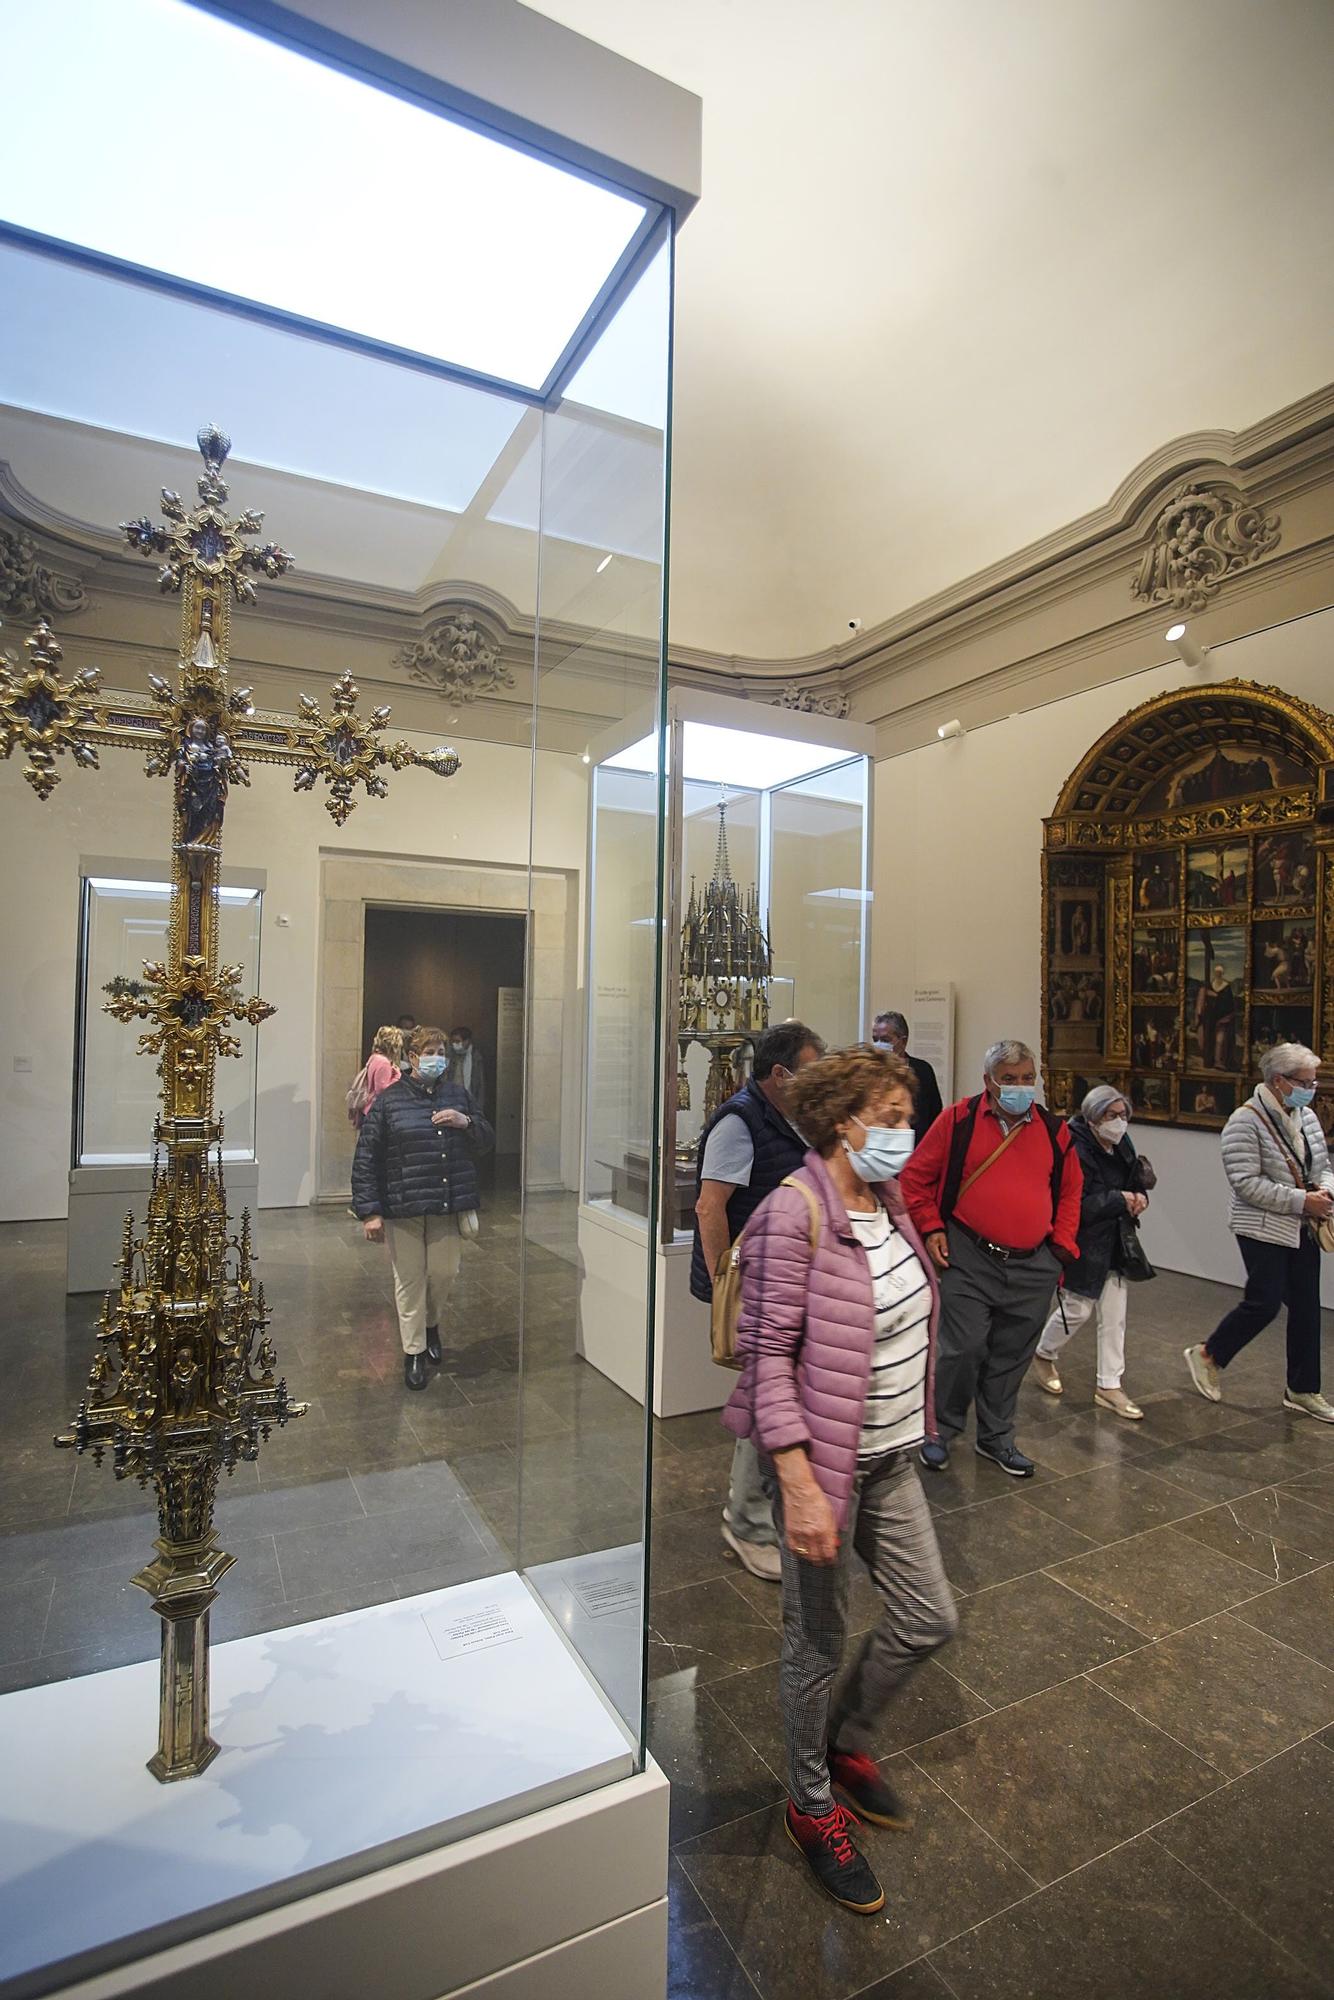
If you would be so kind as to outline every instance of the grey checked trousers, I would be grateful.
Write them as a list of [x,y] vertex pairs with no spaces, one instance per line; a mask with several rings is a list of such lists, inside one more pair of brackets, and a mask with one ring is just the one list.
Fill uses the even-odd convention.
[[[884,1708],[914,1669],[955,1635],[959,1620],[911,1450],[897,1451],[873,1463],[856,1476],[836,1564],[818,1565],[794,1556],[784,1538],[781,1494],[771,1460],[761,1457],[762,1474],[772,1501],[782,1554],[783,1637],[780,1670],[780,1701],[786,1746],[789,1793],[798,1812],[820,1816],[834,1806],[827,1761],[827,1746],[873,1754],[876,1726]],[[834,1701],[832,1695],[846,1640],[848,1600],[854,1553],[866,1565],[881,1602],[881,1618],[863,1640]]]

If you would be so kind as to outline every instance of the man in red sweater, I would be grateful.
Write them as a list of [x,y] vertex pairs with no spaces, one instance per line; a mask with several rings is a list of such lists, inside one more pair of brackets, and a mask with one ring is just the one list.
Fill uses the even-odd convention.
[[1032,1477],[1035,1467],[1014,1443],[1014,1413],[1020,1384],[1033,1356],[1064,1262],[1076,1260],[1083,1175],[1065,1123],[1036,1103],[1037,1063],[1028,1045],[1011,1039],[993,1044],[985,1053],[983,1093],[944,1108],[898,1177],[910,1214],[940,1274],[941,1310],[935,1373],[935,1404],[938,1438],[921,1447],[921,1462],[935,1471],[947,1467],[950,1442],[964,1429],[970,1404],[976,1402],[977,1452],[1016,1478]]

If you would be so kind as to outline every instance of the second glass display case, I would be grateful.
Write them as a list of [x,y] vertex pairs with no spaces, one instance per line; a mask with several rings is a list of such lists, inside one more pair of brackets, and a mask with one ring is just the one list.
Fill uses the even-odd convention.
[[[580,1230],[585,1269],[581,1328],[586,1356],[633,1394],[636,1354],[618,1335],[619,1269],[633,1269],[633,1246],[651,1226],[657,1241],[658,1340],[651,1396],[660,1417],[721,1404],[729,1382],[710,1360],[706,1316],[688,1288],[699,1136],[710,1115],[746,1079],[755,1038],[770,1024],[799,1017],[832,1048],[857,1040],[864,1031],[869,948],[870,730],[846,722],[679,689],[669,697],[666,773],[660,770],[651,716],[638,731],[633,720],[594,746],[590,821],[587,1086]],[[656,980],[665,1057],[658,1096],[623,1053],[656,1028],[649,1006],[658,940],[654,915],[659,865],[664,872],[664,942]],[[665,794],[663,854],[657,846],[659,794]]]

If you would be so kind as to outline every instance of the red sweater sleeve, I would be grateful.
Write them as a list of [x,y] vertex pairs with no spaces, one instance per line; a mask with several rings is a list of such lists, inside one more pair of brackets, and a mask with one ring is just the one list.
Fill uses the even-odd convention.
[[944,1185],[952,1136],[960,1106],[950,1104],[939,1114],[914,1150],[897,1180],[913,1223],[921,1237],[944,1229],[939,1204]]
[[1063,1149],[1064,1167],[1052,1233],[1055,1246],[1068,1258],[1077,1259],[1080,1255],[1077,1238],[1080,1223],[1084,1178],[1079,1156],[1069,1138],[1067,1125],[1063,1130]]

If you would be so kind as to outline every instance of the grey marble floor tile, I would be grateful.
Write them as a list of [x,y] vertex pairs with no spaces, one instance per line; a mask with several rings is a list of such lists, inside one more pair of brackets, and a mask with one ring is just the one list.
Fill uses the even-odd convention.
[[1033,1880],[991,1841],[984,1830],[903,1759],[893,1759],[884,1768],[914,1816],[907,1834],[862,1827],[856,1837],[886,1889],[886,1908],[875,1916],[860,1919],[835,1906],[816,1884],[804,1860],[785,1834],[782,1807],[726,1823],[679,1846],[680,1861],[764,2000],[847,2000],[915,1961],[939,1943],[1032,1891]]
[[1090,1539],[1027,1504],[1011,1491],[990,1501],[936,1518],[936,1531],[946,1572],[956,1589],[967,1594],[1084,1553],[1094,1546]]
[[773,1623],[756,1613],[746,1599],[723,1577],[669,1591],[654,1590],[650,1612],[650,1635],[670,1663],[664,1670],[676,1674],[689,1667],[698,1686],[731,1673],[778,1658],[780,1635]]
[[1236,1502],[1221,1504],[1172,1523],[1177,1532],[1257,1572],[1265,1583],[1284,1583],[1318,1566],[1314,1560],[1269,1535],[1241,1525]]
[[1329,1667],[1334,1670],[1334,1565],[1328,1565],[1240,1605],[1235,1614],[1245,1622]]
[[1334,1779],[1329,1751],[1320,1743],[1301,1743],[1154,1830],[1155,1842],[1180,1859],[1308,1969],[1327,1991],[1334,1990],[1334,1901],[1329,1888],[1329,1858],[1334,1849]]
[[1255,1593],[1260,1584],[1255,1571],[1177,1532],[1176,1527],[1163,1527],[1053,1566],[1052,1574],[1063,1583],[1154,1639],[1236,1604]]
[[1025,1502],[1100,1544],[1117,1541],[1200,1510],[1197,1496],[1127,1459],[1067,1479],[1028,1489],[1024,1495]]
[[1280,1486],[1245,1496],[1231,1504],[1231,1511],[1240,1525],[1321,1562],[1334,1561],[1334,1512],[1315,1504],[1295,1486]]
[[1048,1882],[1134,1836],[1220,1784],[1217,1771],[1083,1678],[1046,1691],[914,1749],[912,1756],[974,1820],[1038,1881]]
[[54,1577],[37,1577],[0,1589],[0,1664],[8,1665],[18,1660],[33,1658],[41,1652],[54,1585]]
[[769,1805],[784,1795],[784,1788],[769,1767],[721,1711],[704,1689],[688,1689],[650,1702],[648,1720],[649,1750],[670,1781],[670,1835],[673,1844]]
[[1228,1614],[1204,1621],[1090,1674],[1089,1679],[1229,1777],[1236,1777],[1334,1721],[1334,1673]]
[[689,1881],[678,1859],[673,1858],[669,1867],[668,1899],[669,1917],[668,1968],[666,2000],[756,2000],[756,1991],[720,1930]]
[[942,1666],[993,1707],[1025,1698],[1146,1644],[1144,1634],[1042,1572],[1037,1572],[971,1595],[960,1603],[960,1632],[941,1656]]
[[1147,1835],[1086,1866],[941,1948],[929,1960],[943,1975],[953,2000],[1313,2000],[1327,1990],[1186,1868],[1172,1863]]

